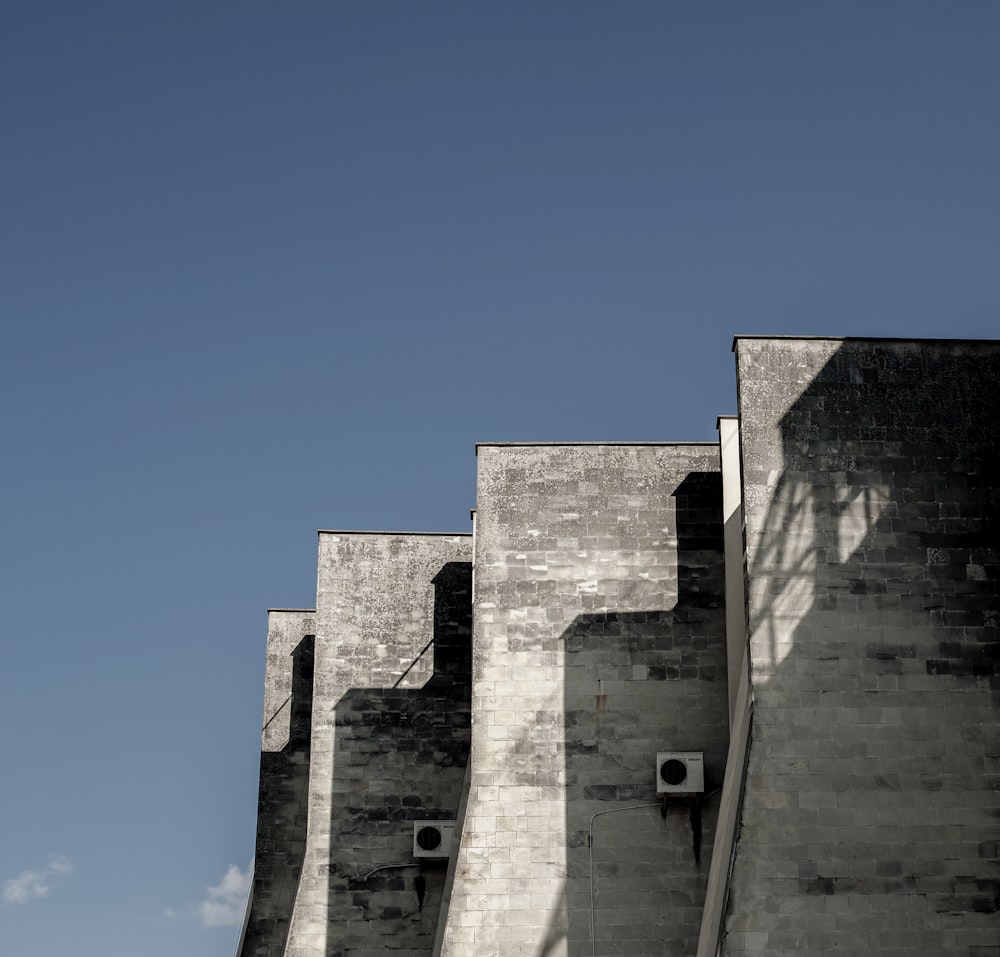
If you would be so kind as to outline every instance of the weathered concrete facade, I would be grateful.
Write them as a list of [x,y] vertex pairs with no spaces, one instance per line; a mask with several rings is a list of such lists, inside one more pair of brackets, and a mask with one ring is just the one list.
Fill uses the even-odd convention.
[[726,954],[878,953],[883,954],[1000,954],[998,839],[1000,835],[1000,733],[997,705],[1000,527],[1000,344],[742,339],[737,343],[754,718],[741,836],[732,880]]
[[[580,957],[584,955],[921,954],[1000,955],[1000,721],[1000,342],[737,338],[738,415],[719,419],[720,443],[492,444],[479,446],[475,536],[321,532],[316,610],[270,612],[256,871],[241,957],[359,957],[389,951],[438,957]],[[706,784],[696,793],[657,794],[657,753],[702,752]],[[415,858],[414,821],[457,821],[449,854]]]
[[475,555],[473,760],[456,874],[443,934],[442,955],[579,955],[591,953],[591,936],[623,953],[684,954],[697,942],[704,881],[697,857],[710,854],[717,801],[703,796],[666,806],[656,799],[655,755],[662,750],[704,750],[710,779],[721,785],[728,739],[721,498],[718,451],[714,445],[539,445],[531,446],[480,446]]
[[253,900],[243,941],[244,953],[266,955],[283,953],[302,868],[307,829],[312,708],[315,614],[313,610],[271,609],[268,614],[268,633],[258,819]]
[[[430,861],[420,868],[411,868],[413,820],[455,819],[468,757],[470,721],[469,678],[471,589],[471,536],[320,532],[317,607],[308,624],[314,625],[308,764],[307,816],[299,811],[300,764],[292,788],[283,764],[273,773],[270,761],[262,762],[261,803],[253,896],[242,952],[246,956],[371,954],[394,948],[407,953],[429,953],[441,900],[446,863]],[[288,680],[278,663],[292,641],[288,627],[270,641],[265,742]],[[277,858],[272,832],[279,826],[296,853]],[[370,874],[377,866],[407,864]]]

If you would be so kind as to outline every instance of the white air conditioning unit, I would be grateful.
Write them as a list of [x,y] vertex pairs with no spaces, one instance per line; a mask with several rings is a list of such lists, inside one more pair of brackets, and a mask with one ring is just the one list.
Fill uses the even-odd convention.
[[448,858],[451,852],[451,848],[456,822],[452,820],[422,820],[414,821],[413,840],[413,856],[417,858]]
[[658,752],[656,762],[657,794],[691,794],[704,792],[704,777],[703,752]]

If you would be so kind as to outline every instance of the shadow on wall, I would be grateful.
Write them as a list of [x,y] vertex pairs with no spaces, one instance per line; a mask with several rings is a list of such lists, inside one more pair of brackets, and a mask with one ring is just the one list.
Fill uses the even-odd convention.
[[[565,818],[567,879],[560,908],[537,955],[565,952],[570,957],[598,954],[688,955],[696,948],[718,805],[728,743],[728,721],[721,479],[718,472],[690,473],[673,492],[676,509],[675,583],[637,578],[621,581],[620,608],[664,599],[676,582],[676,603],[669,609],[580,614],[560,638],[565,651],[563,763],[565,771]],[[656,754],[661,751],[704,751],[706,795],[657,796]],[[524,733],[544,741],[545,731],[537,719]],[[594,608],[615,600],[595,593]]]
[[[328,956],[392,949],[413,955],[430,954],[448,860],[413,861],[413,820],[456,819],[468,757],[471,729],[471,563],[449,562],[434,578],[434,619],[432,639],[391,688],[352,688],[335,705],[334,782],[330,827]],[[421,687],[399,687],[425,656],[433,656],[433,674]],[[374,869],[395,863],[407,866],[382,870],[367,877]]]
[[1000,886],[995,878],[997,825],[995,809],[997,718],[990,689],[997,688],[1000,543],[1000,352],[946,344],[846,342],[825,360],[811,353],[818,370],[780,420],[780,436],[769,439],[768,410],[752,386],[792,388],[798,364],[787,361],[789,344],[741,355],[741,393],[752,672],[756,703],[741,834],[732,883],[725,953],[793,954],[824,949],[824,932],[849,951],[966,952],[966,946],[994,946]]
[[290,919],[304,860],[307,830],[309,761],[311,732],[315,638],[307,634],[292,651],[291,692],[286,705],[290,710],[288,741],[280,751],[262,751],[261,756],[257,850],[252,903],[242,953],[256,957],[283,957]]

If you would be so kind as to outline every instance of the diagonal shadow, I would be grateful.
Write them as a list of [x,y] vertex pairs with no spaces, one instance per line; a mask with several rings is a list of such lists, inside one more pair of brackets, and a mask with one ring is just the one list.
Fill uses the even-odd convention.
[[306,634],[292,651],[291,692],[286,703],[270,720],[275,719],[286,706],[290,711],[287,743],[278,751],[262,751],[261,756],[254,890],[240,954],[249,957],[282,957],[285,951],[292,909],[301,875],[306,845],[309,763],[311,733],[315,636]]
[[[756,703],[740,838],[733,873],[724,953],[791,954],[820,949],[820,927],[850,949],[863,939],[869,953],[948,949],[958,926],[974,952],[993,938],[1000,886],[982,849],[999,838],[990,749],[998,728],[993,693],[998,673],[1000,489],[1000,351],[937,343],[899,345],[847,340],[832,350],[778,422],[777,440],[768,439],[767,411],[748,385],[742,413],[749,594],[750,657]],[[772,356],[753,354],[754,374],[780,390],[790,365],[782,346]]]
[[[415,956],[431,952],[448,860],[413,861],[413,820],[444,820],[456,818],[468,757],[471,729],[471,563],[449,561],[434,578],[434,619],[432,639],[390,688],[351,688],[335,703],[334,756],[336,771],[330,817],[330,857],[327,868],[329,928],[326,956],[395,949]],[[403,687],[403,681],[429,671],[431,675],[418,687]]]

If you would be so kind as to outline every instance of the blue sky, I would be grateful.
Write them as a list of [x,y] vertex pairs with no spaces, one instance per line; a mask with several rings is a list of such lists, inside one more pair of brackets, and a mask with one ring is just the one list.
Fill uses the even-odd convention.
[[716,414],[736,411],[731,340],[734,333],[978,337],[1000,334],[1000,6],[993,2],[681,3],[46,2],[5,4],[0,16],[0,210],[0,422],[5,460],[0,532],[4,614],[0,707],[7,738],[0,806],[0,957],[227,957],[234,951],[243,874],[253,851],[267,606],[312,606],[317,528],[470,530],[477,440],[714,439]]

